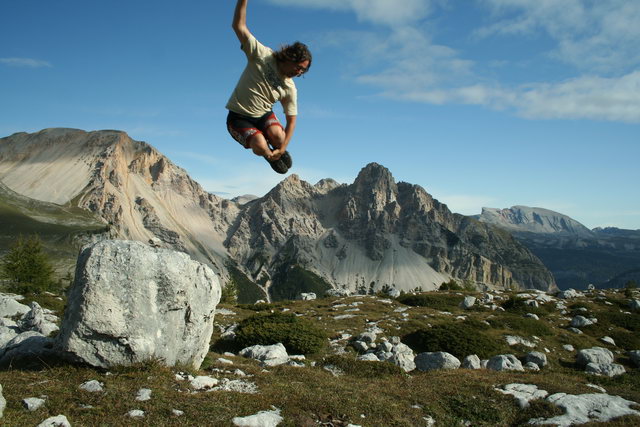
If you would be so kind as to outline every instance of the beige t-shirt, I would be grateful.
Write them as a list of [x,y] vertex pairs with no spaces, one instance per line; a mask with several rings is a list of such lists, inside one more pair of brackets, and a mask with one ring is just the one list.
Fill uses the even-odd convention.
[[237,113],[252,117],[260,117],[273,109],[273,105],[279,100],[282,104],[285,115],[290,116],[297,116],[297,92],[293,79],[281,76],[278,70],[273,50],[263,45],[250,35],[248,41],[241,47],[247,57],[248,62],[225,108]]

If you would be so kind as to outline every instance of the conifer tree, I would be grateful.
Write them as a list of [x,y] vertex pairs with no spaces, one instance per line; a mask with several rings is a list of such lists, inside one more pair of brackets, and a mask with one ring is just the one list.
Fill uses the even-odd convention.
[[38,293],[50,289],[54,283],[53,278],[54,270],[49,260],[48,256],[44,253],[41,240],[37,235],[26,237],[20,236],[12,246],[0,263],[0,271],[4,277],[9,281],[9,287],[11,291],[21,293],[33,292]]

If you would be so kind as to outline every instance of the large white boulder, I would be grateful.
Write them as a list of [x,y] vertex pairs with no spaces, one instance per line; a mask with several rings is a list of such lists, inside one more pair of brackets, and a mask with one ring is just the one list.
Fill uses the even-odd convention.
[[611,377],[624,374],[626,371],[622,365],[613,363],[608,363],[604,364],[600,363],[588,363],[585,368],[585,372],[597,375]]
[[193,260],[186,254],[166,249],[148,247],[138,241],[100,241],[84,248],[78,260],[75,281],[72,287],[57,343],[58,348],[73,359],[98,367],[105,368],[120,365],[128,365],[153,359],[162,361],[167,365],[184,364],[199,368],[208,351],[216,305],[219,301],[221,289],[216,275],[208,266]]
[[280,414],[280,410],[275,408],[271,411],[261,411],[256,414],[244,417],[235,417],[231,420],[234,426],[247,427],[274,427],[280,424],[284,419]]
[[10,318],[17,315],[24,315],[29,311],[29,307],[23,304],[19,303],[16,299],[17,295],[5,294],[0,294],[0,318]]

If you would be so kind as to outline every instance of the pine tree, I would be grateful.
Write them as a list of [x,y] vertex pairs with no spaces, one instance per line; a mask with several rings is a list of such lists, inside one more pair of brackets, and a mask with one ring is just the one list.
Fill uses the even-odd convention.
[[10,290],[14,292],[23,293],[31,292],[38,293],[50,289],[54,283],[53,276],[54,270],[47,255],[43,251],[41,239],[36,235],[25,238],[20,236],[10,249],[0,263],[0,270],[5,278],[10,282]]

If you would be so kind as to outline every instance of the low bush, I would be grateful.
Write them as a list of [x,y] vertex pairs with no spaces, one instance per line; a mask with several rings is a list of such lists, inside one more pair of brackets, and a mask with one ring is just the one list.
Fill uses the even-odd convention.
[[416,353],[425,352],[447,352],[461,359],[469,355],[475,354],[482,358],[487,358],[497,354],[504,348],[499,342],[483,334],[476,328],[467,324],[461,323],[447,323],[445,324],[437,325],[429,329],[422,329],[414,332],[403,337],[402,341],[413,349]]
[[404,373],[403,369],[389,362],[361,361],[345,356],[337,355],[333,355],[326,358],[321,365],[326,366],[334,366],[338,368],[348,375],[369,378],[377,378],[385,376],[396,376],[403,375]]
[[626,331],[615,331],[611,332],[608,332],[608,336],[612,338],[616,344],[616,346],[628,351],[636,350],[640,349],[640,337],[638,334]]
[[502,316],[489,319],[487,320],[495,329],[508,329],[518,333],[530,336],[550,336],[554,334],[553,329],[540,320],[537,320],[520,316],[510,315],[502,315]]
[[464,298],[463,296],[457,295],[424,293],[420,294],[409,294],[401,295],[398,299],[399,302],[406,305],[421,307],[427,307],[442,311],[448,311],[457,308]]
[[236,342],[239,346],[246,347],[257,345],[269,345],[282,343],[290,354],[310,354],[318,352],[324,345],[327,339],[326,333],[307,320],[299,318],[292,314],[282,313],[273,313],[265,315],[254,315],[241,321],[236,332]]
[[511,297],[501,305],[503,309],[507,312],[517,314],[525,314],[530,313],[542,316],[547,315],[556,308],[548,304],[539,304],[537,308],[526,304],[527,299],[522,298],[518,297]]

